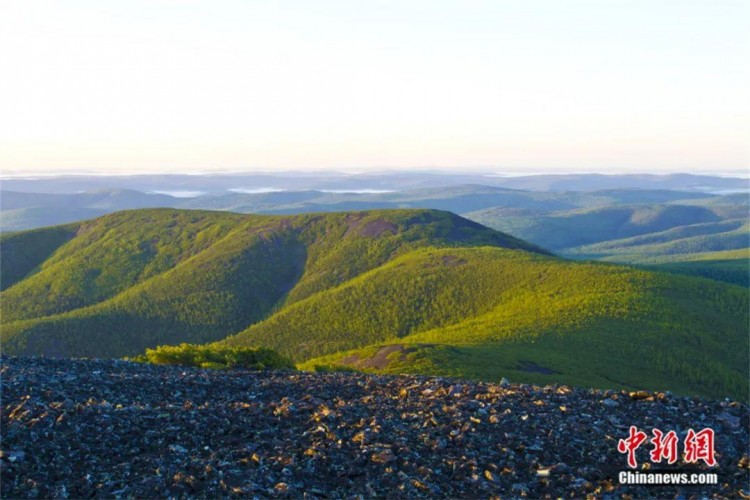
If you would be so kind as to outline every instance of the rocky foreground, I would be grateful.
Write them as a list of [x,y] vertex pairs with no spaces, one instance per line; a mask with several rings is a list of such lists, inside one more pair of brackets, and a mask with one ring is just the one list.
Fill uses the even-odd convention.
[[[2,498],[29,497],[283,497],[299,498],[444,497],[479,498],[504,497],[742,497],[748,495],[748,405],[727,401],[710,401],[672,396],[593,391],[559,386],[500,385],[421,377],[390,377],[343,373],[320,374],[280,372],[211,371],[108,361],[2,358]],[[645,429],[675,430],[682,440],[688,428],[714,428],[719,485],[680,487],[619,485],[616,473],[627,469],[626,456],[617,452],[618,439],[627,437],[630,424]],[[650,446],[646,442],[636,453],[640,464],[648,462]],[[690,470],[709,470],[704,464]]]

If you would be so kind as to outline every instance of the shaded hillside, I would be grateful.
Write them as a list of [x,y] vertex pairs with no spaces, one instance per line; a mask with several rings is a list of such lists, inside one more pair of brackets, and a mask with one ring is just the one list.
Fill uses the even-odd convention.
[[734,232],[738,230],[746,229],[747,221],[740,219],[731,219],[715,222],[701,223],[682,225],[665,230],[652,232],[628,238],[614,239],[596,244],[572,248],[569,252],[577,252],[584,253],[588,251],[595,253],[607,254],[618,249],[635,248],[650,245],[664,244],[688,238],[700,236],[717,235]]
[[692,276],[698,276],[750,288],[750,248],[744,248],[739,250],[712,252],[672,256],[650,259],[644,264],[644,268]]
[[683,226],[665,231],[660,231],[632,238],[616,239],[597,244],[583,246],[565,250],[565,255],[580,258],[592,258],[623,262],[643,263],[669,260],[668,256],[673,256],[746,249],[750,246],[750,222],[739,220],[732,220],[719,223],[698,224]]
[[76,226],[59,226],[54,228],[39,229],[25,232],[0,234],[0,291],[8,288],[28,275],[48,259],[53,252],[75,236]]
[[[433,211],[398,211],[277,217],[161,209],[123,212],[64,228],[77,235],[60,246],[21,280],[8,287],[2,294],[3,339],[5,352],[62,356],[119,356],[137,353],[158,344],[217,340],[248,327],[275,309],[348,281],[412,249],[428,246],[492,245],[541,251],[533,246],[448,213]],[[26,250],[22,245],[3,247],[11,262]],[[59,230],[51,227],[38,233],[44,235]],[[21,241],[26,233],[18,233],[12,237]]]
[[609,206],[601,208],[515,216],[496,216],[493,209],[467,214],[468,217],[481,223],[554,250],[559,250],[617,239],[632,237],[644,234],[663,231],[680,226],[716,222],[723,219],[708,208],[689,205],[648,205],[644,206]]
[[[494,207],[465,215],[481,223],[551,249],[563,256],[576,259],[592,259],[631,264],[663,264],[674,261],[696,260],[689,265],[664,268],[672,272],[701,276],[735,284],[747,284],[748,262],[730,260],[721,262],[723,252],[750,248],[750,233],[747,226],[750,216],[750,199],[747,194],[734,194],[723,196],[678,200],[663,199],[660,205],[612,205],[590,209],[552,212]],[[643,200],[655,192],[635,192],[638,199]],[[707,252],[713,253],[715,258],[708,260],[698,257]]]
[[716,214],[725,219],[732,219],[736,218],[743,219],[748,219],[750,216],[750,192],[746,192],[701,198],[697,198],[689,200],[675,200],[669,203],[678,205],[687,204],[697,206],[703,206],[711,209]]

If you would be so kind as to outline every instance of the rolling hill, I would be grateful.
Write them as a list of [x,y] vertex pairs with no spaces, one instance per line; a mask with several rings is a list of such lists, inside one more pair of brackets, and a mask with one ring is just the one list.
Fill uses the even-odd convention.
[[718,222],[693,224],[675,227],[664,231],[656,231],[631,238],[614,239],[601,243],[568,249],[563,253],[572,257],[638,263],[668,261],[674,256],[690,255],[708,252],[715,252],[747,249],[750,245],[750,222],[742,220],[734,219]]
[[86,208],[106,210],[116,210],[171,206],[177,198],[167,195],[143,193],[135,190],[108,188],[76,193],[63,194],[18,192],[3,190],[0,199],[0,210],[9,210],[44,207],[57,208]]
[[[578,263],[526,252],[484,247],[459,249],[425,249],[410,253],[366,275],[289,307],[222,343],[233,345],[257,345],[274,348],[311,368],[317,365],[347,365],[391,372],[425,373],[495,380],[505,377],[541,383],[550,379],[576,385],[663,389],[684,392],[741,394],[748,389],[743,370],[748,356],[735,350],[737,345],[747,346],[747,290],[713,282],[594,263]],[[368,363],[385,347],[393,346],[383,363]]]
[[408,250],[429,245],[496,245],[542,252],[538,248],[445,212],[409,211],[314,215],[290,217],[241,215],[225,213],[158,209],[116,213],[79,224],[2,235],[3,264],[7,261],[9,272],[2,275],[3,340],[5,352],[42,353],[50,355],[123,356],[160,343],[216,340],[256,322],[272,310],[358,276]]
[[661,205],[633,205],[611,206],[555,212],[544,214],[534,214],[515,216],[496,216],[493,209],[467,214],[468,217],[495,229],[507,232],[555,251],[559,251],[596,243],[638,236],[645,234],[664,231],[677,227],[696,224],[703,224],[721,221],[721,217],[708,208],[690,205]]
[[683,201],[688,202],[696,198],[707,203],[712,197],[703,193],[694,193],[660,190],[634,190],[630,189],[589,192],[548,192],[528,191],[476,184],[465,184],[453,186],[436,187],[375,193],[332,192],[320,191],[286,191],[262,193],[237,193],[193,198],[180,204],[180,208],[204,208],[249,213],[290,214],[310,212],[323,212],[370,209],[420,208],[445,210],[460,214],[498,206],[544,212],[629,203],[661,203]]
[[0,211],[0,227],[5,232],[39,228],[49,226],[57,225],[89,219],[108,213],[109,210],[91,208],[63,207],[31,207]]
[[0,194],[0,229],[5,232],[23,230],[74,222],[92,218],[119,210],[143,208],[166,207],[178,206],[180,199],[166,195],[145,193],[133,190],[108,188],[76,193],[34,193],[3,190]]
[[488,209],[508,208],[530,211],[537,215],[558,211],[628,204],[667,203],[690,203],[694,201],[713,208],[712,201],[724,197],[702,193],[662,190],[647,190],[625,189],[588,192],[550,192],[528,191],[476,184],[456,185],[382,192],[350,192],[330,190],[314,190],[243,192],[241,188],[236,192],[215,193],[183,198],[161,194],[153,194],[125,189],[103,189],[66,194],[0,191],[0,231],[11,231],[29,229],[82,220],[118,210],[157,207],[218,210],[242,213],[275,214],[289,215],[302,213],[411,208],[439,209],[461,214]]
[[375,370],[457,375],[474,378],[576,383],[589,386],[663,389],[703,395],[746,394],[748,290],[711,281],[604,264],[562,260],[533,245],[446,212],[431,210],[400,210],[282,216],[245,215],[216,212],[152,209],[114,213],[88,222],[2,235],[2,336],[4,353],[29,355],[107,357],[138,354],[150,346],[187,342],[271,347],[309,367],[317,365],[349,365]]
[[[663,264],[681,261],[693,261],[689,266],[677,265],[658,268],[673,272],[700,276],[746,286],[750,272],[750,261],[730,258],[723,263],[725,252],[750,249],[750,199],[745,193],[700,199],[665,201],[657,204],[617,205],[548,212],[515,210],[504,207],[496,207],[465,214],[470,219],[550,249],[563,256],[579,260],[588,259],[640,265]],[[699,258],[704,253],[714,253],[711,259]]]

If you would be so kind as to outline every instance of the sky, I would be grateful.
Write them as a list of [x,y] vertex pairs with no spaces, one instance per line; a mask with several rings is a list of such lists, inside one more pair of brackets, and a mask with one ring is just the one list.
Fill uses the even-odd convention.
[[407,1],[120,0],[0,1],[0,173],[85,172],[118,173],[304,170],[376,171],[386,169],[446,169],[521,173],[560,172],[726,172],[748,170],[749,145],[748,2],[717,0],[503,0]]

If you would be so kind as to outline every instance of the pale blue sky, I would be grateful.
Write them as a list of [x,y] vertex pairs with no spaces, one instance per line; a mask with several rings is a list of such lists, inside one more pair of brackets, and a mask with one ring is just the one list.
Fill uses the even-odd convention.
[[724,171],[748,168],[748,2],[736,1],[611,1],[607,0],[431,1],[180,1],[176,0],[20,1],[0,2],[0,167],[5,171],[97,171],[102,172],[302,169],[463,168],[503,171]]

